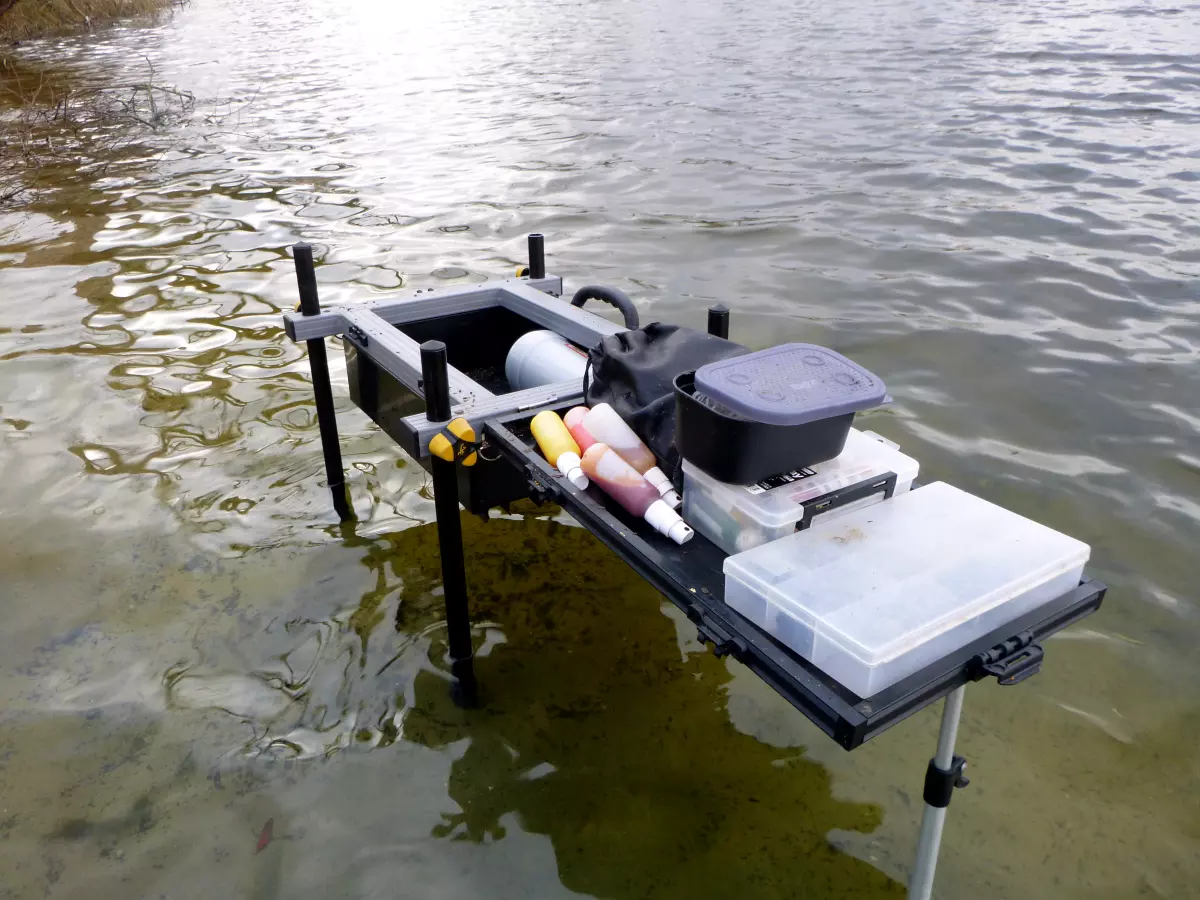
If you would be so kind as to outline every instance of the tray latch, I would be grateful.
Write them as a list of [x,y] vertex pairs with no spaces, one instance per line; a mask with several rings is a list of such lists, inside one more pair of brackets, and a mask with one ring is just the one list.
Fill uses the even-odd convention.
[[1025,631],[982,653],[973,658],[971,675],[976,680],[991,676],[995,676],[1000,685],[1008,686],[1017,684],[1037,673],[1042,667],[1044,652],[1042,647],[1034,642],[1032,632]]

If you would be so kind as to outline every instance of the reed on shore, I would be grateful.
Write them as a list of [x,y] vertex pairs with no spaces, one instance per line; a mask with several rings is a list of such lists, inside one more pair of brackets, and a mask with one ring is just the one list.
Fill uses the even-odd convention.
[[173,6],[181,5],[181,0],[0,0],[0,44],[9,44],[38,37],[89,29],[120,18],[153,14]]

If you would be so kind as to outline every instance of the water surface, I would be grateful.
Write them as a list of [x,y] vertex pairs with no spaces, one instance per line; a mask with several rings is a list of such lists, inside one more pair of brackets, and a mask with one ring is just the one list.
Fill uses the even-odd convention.
[[921,460],[924,479],[944,479],[1088,541],[1111,596],[1102,613],[1048,643],[1045,672],[1017,689],[971,688],[960,740],[976,780],[953,804],[938,877],[939,897],[1193,897],[1200,880],[1200,614],[1195,549],[1200,543],[1200,252],[1200,6],[1082,0],[1055,2],[616,2],[468,0],[454,4],[197,0],[171,21],[22,47],[23,64],[78,85],[127,86],[153,76],[199,98],[193,118],[115,151],[51,170],[36,202],[0,214],[0,551],[4,596],[0,651],[0,896],[35,897],[849,897],[902,897],[937,718],[932,709],[847,755],[743,669],[702,652],[688,624],[587,534],[550,509],[465,526],[486,708],[465,716],[447,702],[439,575],[428,479],[339,394],[339,421],[359,523],[338,528],[328,506],[304,353],[282,334],[279,313],[295,304],[288,244],[313,241],[326,302],[368,301],[394,289],[479,281],[511,272],[528,231],[545,231],[551,268],[569,281],[617,284],[652,318],[701,325],[710,302],[733,307],[733,338],[753,346],[808,339],[846,352],[884,377],[896,404],[866,421]]

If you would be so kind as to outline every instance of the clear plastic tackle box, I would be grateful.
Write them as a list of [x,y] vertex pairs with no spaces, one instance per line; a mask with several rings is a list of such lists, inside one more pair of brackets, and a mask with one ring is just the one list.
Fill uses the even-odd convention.
[[934,483],[725,559],[726,603],[860,697],[869,697],[948,654],[1069,591],[1079,583],[1090,552],[1088,545],[944,483]]
[[[729,554],[738,553],[785,536],[801,528],[908,491],[918,474],[918,462],[872,434],[850,429],[842,454],[832,460],[781,474],[749,486],[722,483],[684,459],[684,519]],[[889,473],[895,475],[895,482],[884,482]]]

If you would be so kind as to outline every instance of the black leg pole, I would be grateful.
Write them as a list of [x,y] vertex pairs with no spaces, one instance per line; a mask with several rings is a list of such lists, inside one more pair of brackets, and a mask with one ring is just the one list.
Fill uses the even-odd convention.
[[[352,520],[354,515],[345,483],[325,345],[323,338],[306,341],[327,478],[335,510],[342,521]],[[294,260],[300,297],[301,313],[306,316],[317,315],[320,310],[311,245],[299,243],[293,247]]]
[[[452,669],[455,678],[454,699],[461,706],[471,708],[478,704],[478,695],[473,666],[473,653],[458,493],[458,476],[456,464],[433,456],[431,461],[447,626]],[[422,382],[428,421],[443,422],[451,418],[451,402],[448,382],[446,345],[440,341],[429,341],[421,344]]]
[[541,279],[546,276],[544,250],[544,236],[539,233],[528,234],[529,275],[530,279]]
[[709,334],[728,340],[730,311],[726,306],[718,304],[709,307],[707,329]]

